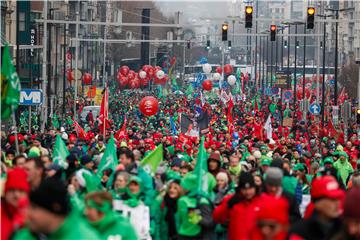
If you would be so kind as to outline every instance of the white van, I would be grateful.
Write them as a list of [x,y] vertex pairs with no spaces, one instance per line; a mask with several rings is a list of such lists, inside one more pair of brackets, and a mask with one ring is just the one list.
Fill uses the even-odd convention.
[[99,115],[100,110],[100,106],[85,106],[82,111],[80,116],[81,122],[87,122],[86,119],[87,114],[91,111],[89,110],[91,110],[95,121]]

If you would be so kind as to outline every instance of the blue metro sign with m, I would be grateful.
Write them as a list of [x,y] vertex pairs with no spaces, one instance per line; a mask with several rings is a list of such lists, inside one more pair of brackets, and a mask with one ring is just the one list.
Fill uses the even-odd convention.
[[22,89],[20,93],[20,97],[19,102],[20,105],[41,105],[43,102],[43,94],[42,90],[38,89]]

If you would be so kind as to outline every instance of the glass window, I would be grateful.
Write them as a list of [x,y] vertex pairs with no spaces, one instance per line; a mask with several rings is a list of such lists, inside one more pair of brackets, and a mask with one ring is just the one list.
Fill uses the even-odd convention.
[[25,14],[24,12],[20,12],[19,15],[19,31],[25,31]]

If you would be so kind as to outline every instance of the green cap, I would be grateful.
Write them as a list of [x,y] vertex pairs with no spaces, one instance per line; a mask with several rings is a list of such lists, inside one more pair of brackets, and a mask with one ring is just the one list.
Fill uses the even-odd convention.
[[261,161],[260,165],[263,166],[270,166],[271,162],[272,161],[268,158],[263,158]]
[[268,147],[266,145],[262,145],[260,148],[260,150],[268,150]]
[[331,163],[329,164],[333,164],[334,163],[332,157],[326,157],[324,160],[324,164]]
[[127,143],[123,141],[122,141],[120,145],[120,147],[127,147]]
[[304,171],[305,169],[305,168],[304,164],[300,163],[298,163],[294,166],[293,170],[296,171]]
[[197,176],[191,173],[187,173],[184,178],[181,180],[181,184],[180,184],[183,189],[188,191],[190,192],[194,192],[196,190],[197,182]]
[[33,147],[29,150],[28,157],[29,158],[31,158],[40,157],[41,153],[40,155],[40,149],[37,147]]

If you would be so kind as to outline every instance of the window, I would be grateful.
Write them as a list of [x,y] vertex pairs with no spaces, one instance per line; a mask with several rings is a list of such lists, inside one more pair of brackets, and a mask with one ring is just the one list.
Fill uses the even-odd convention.
[[25,12],[20,12],[19,15],[19,31],[25,31]]

